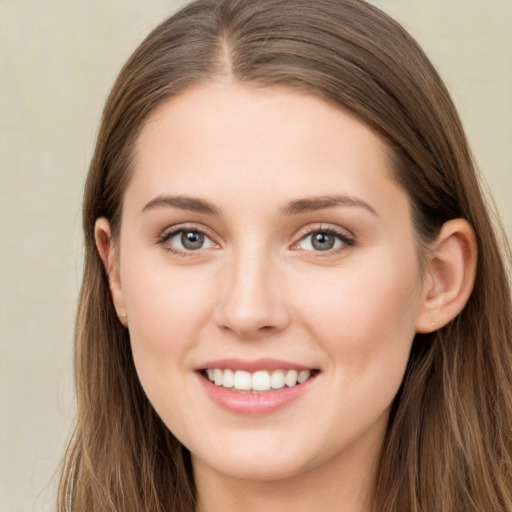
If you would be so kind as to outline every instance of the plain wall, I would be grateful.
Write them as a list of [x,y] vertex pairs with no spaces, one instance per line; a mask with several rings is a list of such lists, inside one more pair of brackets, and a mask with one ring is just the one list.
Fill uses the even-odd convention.
[[[98,125],[102,105],[120,67],[145,34],[181,2],[157,0],[106,0],[100,1],[0,0],[0,510],[7,512],[50,511],[54,509],[57,467],[73,425],[72,348],[74,315],[81,274],[82,253],[80,207],[82,188]],[[490,186],[510,239],[512,232],[512,4],[511,0],[377,0],[373,1],[401,21],[421,43],[445,79],[455,99],[482,172]]]

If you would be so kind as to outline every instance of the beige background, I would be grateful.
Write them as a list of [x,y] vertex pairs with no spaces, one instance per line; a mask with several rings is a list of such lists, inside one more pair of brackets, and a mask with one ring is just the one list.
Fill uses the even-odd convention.
[[[0,512],[52,511],[55,492],[54,473],[72,427],[73,409],[71,362],[74,312],[81,271],[80,196],[104,99],[120,66],[147,32],[180,2],[159,0],[101,1],[0,0]],[[495,197],[510,238],[512,231],[512,6],[512,0],[374,0],[377,4],[399,19],[417,37],[443,75],[456,100],[481,169]]]

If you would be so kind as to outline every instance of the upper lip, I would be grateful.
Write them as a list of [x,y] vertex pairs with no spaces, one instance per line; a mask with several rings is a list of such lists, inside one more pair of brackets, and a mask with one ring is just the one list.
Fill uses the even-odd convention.
[[249,359],[231,358],[223,358],[209,361],[197,368],[197,370],[203,370],[219,368],[221,369],[242,370],[249,372],[254,372],[262,370],[293,370],[310,370],[314,369],[313,367],[298,363],[270,358]]

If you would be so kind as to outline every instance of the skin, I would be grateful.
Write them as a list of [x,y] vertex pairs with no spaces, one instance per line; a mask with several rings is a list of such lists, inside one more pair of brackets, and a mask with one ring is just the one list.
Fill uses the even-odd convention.
[[[194,87],[159,108],[142,130],[135,152],[135,172],[125,193],[120,239],[112,241],[107,219],[98,219],[96,230],[98,248],[108,271],[114,303],[123,323],[129,328],[136,367],[146,394],[169,429],[191,451],[201,510],[240,511],[337,510],[362,511],[388,421],[389,408],[402,380],[415,333],[431,331],[449,321],[462,308],[470,292],[476,257],[471,228],[461,219],[446,224],[424,268],[420,268],[408,197],[392,177],[385,143],[360,121],[316,98],[284,89],[260,90],[223,80]],[[266,356],[320,370],[306,393],[280,410],[256,418],[223,410],[204,392],[197,369],[211,360],[229,357],[251,360]],[[293,201],[336,196],[345,198],[340,204],[283,213]],[[196,251],[184,249],[176,232],[179,228],[205,232],[205,245]],[[160,200],[166,195],[206,200],[215,213],[185,208]],[[337,232],[334,249],[320,252],[312,246],[310,234],[328,229]]]

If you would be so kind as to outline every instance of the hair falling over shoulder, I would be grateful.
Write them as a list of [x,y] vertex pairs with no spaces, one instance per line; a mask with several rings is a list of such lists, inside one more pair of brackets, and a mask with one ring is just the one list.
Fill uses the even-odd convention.
[[478,264],[473,292],[464,310],[449,324],[430,335],[416,335],[404,380],[393,407],[369,506],[369,511],[426,512],[512,512],[512,311],[510,282],[506,267],[511,254],[498,226],[494,226],[483,198],[472,156],[459,118],[443,82],[416,42],[391,18],[362,0],[197,0],[159,25],[143,42],[122,69],[107,100],[85,189],[83,216],[85,239],[85,263],[76,324],[75,347],[75,383],[77,398],[77,424],[63,463],[58,502],[58,512],[194,512],[197,504],[190,455],[158,417],[141,388],[132,359],[128,331],[120,324],[113,306],[103,265],[95,248],[94,223],[99,216],[109,219],[114,239],[119,234],[123,195],[132,172],[132,148],[148,116],[162,103],[195,84],[226,75],[239,82],[261,87],[283,86],[313,94],[357,117],[378,133],[389,146],[396,179],[410,197],[420,253],[449,219],[464,218],[474,227],[478,247]]

